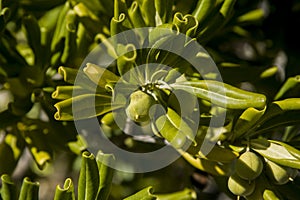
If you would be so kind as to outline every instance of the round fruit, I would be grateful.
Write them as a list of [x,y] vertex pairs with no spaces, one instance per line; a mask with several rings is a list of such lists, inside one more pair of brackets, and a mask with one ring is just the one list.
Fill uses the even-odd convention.
[[245,180],[241,178],[236,174],[234,174],[230,176],[228,180],[228,187],[230,191],[234,194],[238,196],[247,196],[253,193],[255,188],[255,182],[253,181],[250,182]]
[[287,183],[290,179],[290,173],[292,172],[292,168],[282,166],[277,164],[273,162],[268,160],[267,163],[266,172],[268,176],[275,184],[282,185]]
[[263,163],[260,157],[258,157],[255,153],[248,151],[244,153],[238,158],[236,165],[236,173],[242,178],[246,180],[253,180],[258,177],[261,173],[263,168]]
[[267,200],[267,199],[278,200],[279,200],[279,199],[275,193],[271,190],[266,189],[263,194],[263,198]]
[[149,115],[149,109],[156,103],[153,97],[142,91],[139,90],[134,92],[130,95],[130,102],[126,109],[126,113],[128,117],[132,120],[136,122],[145,122],[150,120]]

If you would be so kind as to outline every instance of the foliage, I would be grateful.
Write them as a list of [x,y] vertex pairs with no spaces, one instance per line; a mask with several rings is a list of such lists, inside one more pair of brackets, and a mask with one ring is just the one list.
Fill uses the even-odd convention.
[[[72,179],[66,179],[63,188],[57,187],[54,199],[73,199],[77,196],[81,199],[108,199],[112,179],[112,169],[101,163],[101,159],[108,159],[113,157],[100,153],[95,157],[86,151],[89,145],[76,131],[73,121],[97,117],[106,133],[111,139],[133,151],[153,150],[166,144],[172,146],[179,152],[189,165],[214,177],[221,191],[227,193],[228,197],[241,196],[246,199],[271,199],[280,198],[297,199],[299,186],[297,178],[300,161],[299,139],[300,103],[299,91],[300,73],[293,62],[284,70],[285,46],[272,38],[266,38],[262,25],[267,15],[263,2],[254,1],[216,0],[191,0],[187,1],[173,0],[127,0],[55,1],[45,0],[41,1],[33,0],[10,1],[0,0],[0,79],[1,83],[0,128],[0,173],[2,177],[1,198],[6,199],[17,199],[16,187],[10,178],[26,148],[41,171],[54,161],[55,155],[65,152],[82,156],[81,169],[78,182],[78,191],[76,195]],[[210,72],[199,73],[184,59],[162,49],[178,38],[168,33],[175,33],[188,36],[180,48],[180,55],[189,56],[196,63],[210,54],[216,63],[221,74]],[[120,116],[124,116],[139,125],[151,124],[151,131],[155,134],[156,144],[136,140],[133,136],[124,134],[115,121],[115,113]],[[125,199],[175,199],[194,199],[196,188],[188,189],[189,185],[172,194],[153,194],[150,186]],[[103,41],[107,55],[117,60],[106,68],[95,63],[87,63],[84,69],[80,67],[88,53]],[[134,38],[113,43],[105,43],[106,39],[125,31],[144,27],[154,27],[147,33],[137,32],[139,42]],[[19,199],[38,199],[38,183],[25,178],[21,187]],[[249,170],[254,170],[251,162],[243,161],[243,155],[251,151],[262,164],[262,168],[253,179],[238,176]],[[197,40],[208,52],[190,52],[192,42]],[[216,143],[209,153],[200,147],[209,140]],[[193,103],[181,107],[177,94],[184,96]],[[225,116],[225,123],[210,125],[212,118]],[[219,132],[217,141],[204,135],[208,132]],[[84,85],[75,84],[78,75],[84,78]],[[148,49],[140,50],[137,44],[142,45],[146,43],[150,45]],[[125,92],[116,98],[118,87],[122,88]],[[298,3],[289,4],[297,13]],[[246,191],[250,184],[255,186],[254,190]],[[95,108],[85,103],[95,101]],[[198,198],[203,196],[205,192],[199,191]],[[236,174],[237,162],[241,172]],[[96,110],[95,115],[90,115],[90,110]],[[74,107],[79,114],[74,117]],[[196,122],[193,116],[199,112]],[[149,108],[159,105],[154,111]],[[155,67],[149,63],[159,63]],[[145,68],[136,67],[145,64]],[[171,70],[161,67],[168,66]]]
[[[79,194],[75,195],[75,188],[71,178],[66,179],[62,187],[58,185],[55,193],[54,200],[74,200],[76,195],[79,199],[83,199],[87,200],[91,199],[104,200],[108,199],[110,193],[114,169],[107,166],[107,162],[113,163],[114,159],[113,155],[109,154],[104,154],[99,151],[96,157],[88,152],[83,152],[82,157],[81,167],[80,174],[78,182],[78,193]],[[16,190],[16,186],[8,175],[5,174],[1,176],[2,186],[0,194],[3,199],[29,199],[31,200],[35,199],[39,199],[38,193],[39,187],[39,182],[32,182],[28,177],[24,178],[19,195],[17,195]],[[195,199],[195,195],[194,191],[187,189],[171,194],[153,194],[153,190],[152,187],[148,187],[130,196],[125,198],[126,200],[145,199],[162,200],[166,200],[176,196],[177,199]]]

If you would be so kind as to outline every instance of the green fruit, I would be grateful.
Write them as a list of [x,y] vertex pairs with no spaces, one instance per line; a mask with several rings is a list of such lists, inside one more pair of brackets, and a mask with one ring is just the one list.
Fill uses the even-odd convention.
[[291,173],[293,172],[292,168],[282,166],[277,164],[273,162],[268,160],[267,162],[266,169],[267,176],[276,184],[281,185],[285,184],[289,181],[292,174]]
[[258,157],[255,153],[248,151],[244,153],[238,158],[238,159],[236,163],[236,173],[242,178],[246,180],[253,180],[258,177],[261,173],[263,168],[263,163],[260,157]]
[[132,120],[136,122],[146,122],[150,120],[149,113],[150,108],[156,103],[156,102],[153,97],[142,91],[139,90],[134,92],[130,95],[130,102],[126,109],[126,113],[128,117]]
[[266,200],[279,200],[279,199],[275,193],[271,190],[266,189],[263,194],[263,199]]
[[234,194],[238,196],[247,196],[253,193],[255,188],[255,182],[253,181],[250,182],[245,180],[241,178],[236,174],[234,174],[230,176],[228,180],[228,187],[230,191]]

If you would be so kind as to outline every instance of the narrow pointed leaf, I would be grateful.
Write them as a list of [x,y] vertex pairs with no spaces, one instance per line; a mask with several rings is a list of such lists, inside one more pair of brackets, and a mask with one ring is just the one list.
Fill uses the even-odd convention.
[[26,30],[28,42],[33,51],[35,55],[35,65],[41,66],[43,58],[42,52],[41,39],[41,33],[40,28],[37,21],[34,16],[30,15],[23,18],[23,20],[24,26]]
[[172,13],[172,8],[174,0],[167,0],[169,1],[161,0],[154,0],[155,4],[155,7],[157,12],[159,16],[162,20],[163,23],[166,23],[170,21]]
[[241,115],[236,122],[234,126],[233,133],[233,138],[238,138],[242,136],[245,133],[252,127],[255,125],[258,120],[262,117],[266,110],[267,109],[260,110],[250,107],[251,108],[247,108]]
[[100,182],[97,196],[97,200],[107,200],[109,197],[111,189],[113,174],[114,174],[114,170],[113,168],[115,159],[113,155],[111,154],[105,154],[101,152],[98,152],[96,159],[99,171]]
[[154,0],[143,0],[143,2],[141,6],[141,10],[142,14],[147,26],[154,27],[155,27],[155,14],[156,16],[155,9],[155,5]]
[[237,21],[241,23],[252,22],[258,21],[263,19],[263,18],[265,14],[263,9],[259,8],[259,9],[252,10],[242,15],[237,18]]
[[84,152],[82,155],[82,159],[80,173],[78,183],[78,199],[87,200],[94,200],[96,199],[99,186],[99,173],[96,161],[94,155],[88,152]]
[[278,100],[280,98],[287,92],[295,87],[295,86],[300,85],[300,75],[296,75],[298,76],[288,78],[287,80],[280,89],[277,93],[275,97],[274,96],[274,100]]
[[216,2],[216,0],[198,0],[198,2],[195,9],[192,14],[198,21],[199,24],[203,24],[202,23],[207,17],[211,12],[215,6]]
[[227,84],[216,81],[210,80],[200,80],[198,81],[193,81],[179,82],[169,85],[175,89],[181,89],[191,93],[195,95],[199,98],[209,101],[212,103],[222,107],[233,109],[245,109],[251,107],[261,109],[265,107],[266,102],[266,98],[264,95],[243,90],[240,89]]
[[71,62],[76,59],[74,56],[77,52],[77,45],[76,41],[77,39],[78,21],[77,17],[74,11],[73,10],[69,10],[66,15],[66,26],[65,28],[67,29],[65,42],[64,49],[61,59],[62,63],[66,63]]

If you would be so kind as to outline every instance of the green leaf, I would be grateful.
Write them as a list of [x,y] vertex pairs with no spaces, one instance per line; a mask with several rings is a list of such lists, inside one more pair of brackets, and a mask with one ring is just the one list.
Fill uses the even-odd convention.
[[173,69],[169,70],[167,75],[165,76],[164,81],[168,83],[172,83],[176,81],[175,80],[181,76],[181,73],[179,73],[179,69],[177,68],[171,68]]
[[233,12],[234,6],[236,2],[236,0],[224,0],[224,1],[220,10],[220,12],[225,19],[229,17],[230,17],[231,13]]
[[[76,85],[75,87],[79,86],[83,88],[84,89],[94,92],[102,89],[98,88],[95,88],[95,83],[90,80],[89,78],[83,71],[76,69],[61,66],[61,67],[58,68],[58,73],[62,76],[64,81],[66,82],[74,85],[76,79]],[[76,90],[75,90],[76,92],[78,91]]]
[[134,1],[131,5],[130,9],[128,10],[128,14],[135,28],[142,28],[146,26],[146,24],[142,16],[142,13],[141,13],[139,5],[137,1]]
[[54,31],[59,18],[60,14],[64,7],[64,5],[59,5],[61,6],[57,6],[52,9],[47,11],[44,15],[39,18],[38,22],[40,27],[42,27],[48,30]]
[[1,176],[2,185],[1,189],[1,193],[0,193],[3,200],[17,200],[17,196],[16,187],[14,183],[12,181],[10,177],[6,174],[5,174]]
[[58,68],[58,72],[62,77],[63,75],[63,80],[68,83],[73,84],[75,83],[76,77],[79,72],[79,70],[77,69],[70,68],[66,67],[62,67],[62,66]]
[[70,9],[70,5],[69,2],[66,2],[63,7],[59,14],[57,21],[52,39],[51,46],[51,52],[54,53],[54,56],[52,56],[51,61],[52,65],[53,64],[57,63],[60,58],[62,51],[64,47],[64,37],[65,39],[67,29],[66,28],[66,22],[65,18],[67,13]]
[[180,200],[196,200],[197,198],[196,192],[195,191],[191,189],[185,188],[184,190],[168,194],[155,194],[155,195],[157,198],[157,200],[175,200],[173,199]]
[[55,91],[52,93],[52,97],[53,99],[57,99],[62,100],[72,98],[73,94],[80,95],[88,92],[80,86],[57,86]]
[[[122,54],[119,50],[118,53],[120,55],[117,60],[117,65],[119,74],[122,76],[129,71],[135,67],[135,61],[137,57],[137,54],[135,46],[132,44],[128,44],[125,46],[123,46],[124,50],[123,49]],[[123,52],[128,52],[124,54]],[[126,80],[129,81],[131,80]]]
[[63,63],[69,63],[67,62],[73,63],[73,59],[74,61],[76,58],[77,49],[78,47],[76,42],[77,38],[78,24],[78,20],[77,16],[73,10],[69,10],[66,15],[66,26],[65,28],[67,29],[66,33],[64,49],[62,54],[61,61]]
[[37,21],[35,17],[31,15],[29,15],[23,18],[23,22],[26,32],[28,43],[32,49],[34,53],[35,57],[35,65],[42,67],[42,63],[43,57],[42,52],[43,54],[41,43],[41,33],[40,28]]
[[155,7],[154,0],[143,0],[142,3],[141,8],[141,12],[145,21],[146,25],[151,27],[155,27],[155,19],[156,11]]
[[[103,24],[96,14],[95,13],[87,7],[84,3],[80,2],[75,5],[73,5],[73,9],[76,14],[78,17],[78,19],[86,29],[90,31],[92,34],[93,35],[101,31],[102,26],[101,25]],[[73,1],[72,3],[74,3]]]
[[153,190],[151,186],[146,188],[145,188],[138,192],[130,196],[125,198],[124,200],[157,200],[157,198],[152,194]]
[[64,183],[63,188],[62,188],[58,185],[56,188],[55,197],[54,195],[54,200],[75,200],[75,196],[74,187],[72,180],[69,178],[67,178]]
[[[54,105],[57,110],[57,111],[53,117],[57,120],[66,120],[64,121],[73,120],[77,120],[90,118],[98,116],[119,108],[124,106],[122,105],[112,104],[112,97],[108,95],[94,94],[85,94],[83,95],[78,96],[68,99],[67,99],[57,103]],[[94,107],[90,106],[94,104]]]
[[192,14],[198,21],[199,24],[203,24],[201,23],[207,18],[209,14],[210,15],[212,10],[215,8],[216,4],[216,0],[199,0]]
[[155,27],[149,34],[149,44],[148,46],[155,49],[160,49],[160,46],[166,43],[172,39],[174,40],[174,36],[176,36],[176,32],[174,32],[174,25],[168,24],[163,24],[163,25]]
[[266,102],[266,98],[264,95],[243,90],[240,89],[227,84],[216,81],[210,80],[199,80],[197,81],[191,81],[177,82],[169,85],[173,88],[184,90],[192,94],[193,94],[199,98],[206,100],[214,104],[225,108],[236,109],[246,109],[250,107],[261,109],[265,107]]
[[11,10],[8,8],[7,7],[3,8],[0,7],[0,31],[1,33],[4,29],[9,19],[11,14]]
[[242,15],[237,18],[237,22],[242,23],[253,22],[257,21],[262,20],[265,14],[264,10],[260,8],[256,9],[255,9],[248,12]]
[[[124,13],[121,13],[117,18],[113,17],[111,20],[110,30],[111,34],[111,36],[113,36],[126,30],[127,29],[125,23],[126,23],[126,19],[127,19]],[[114,2],[119,1],[117,0]],[[115,42],[117,42],[116,40]],[[119,42],[121,42],[120,40]]]
[[232,162],[230,163],[223,163],[217,162],[210,160],[202,158],[197,158],[190,154],[181,150],[179,150],[180,153],[186,161],[194,167],[200,170],[208,173],[212,175],[219,176],[230,176],[233,172],[233,167]]
[[88,152],[84,152],[82,155],[81,167],[80,172],[78,183],[78,199],[83,200],[95,200],[97,196],[99,185],[99,173],[96,161],[94,155]]
[[23,180],[23,182],[20,193],[19,200],[38,200],[39,188],[39,183],[35,182],[33,182],[27,177],[26,176]]
[[99,86],[103,88],[109,83],[116,82],[118,82],[119,78],[118,76],[106,69],[91,63],[87,63],[85,68],[83,70],[84,72],[90,79],[92,81]]
[[252,139],[254,140],[250,140],[250,147],[255,151],[261,155],[272,161],[281,165],[290,167],[300,169],[300,159],[299,154],[300,156],[300,151],[284,143],[277,141],[262,139]]
[[[199,24],[199,28],[201,26],[201,28],[197,37],[200,43],[206,42],[212,38],[218,31],[219,30],[224,27],[224,26],[229,20],[232,16],[234,11],[233,8],[236,1],[237,0],[224,0],[222,3],[220,10],[219,10],[207,20],[206,20],[202,27],[201,24]],[[218,3],[221,1],[215,1]],[[216,6],[217,8],[219,7],[217,6]]]
[[207,155],[202,155],[202,151],[198,152],[198,156],[201,158],[205,158],[205,159],[217,162],[225,163],[229,163],[235,160],[239,155],[238,153],[226,148],[221,147],[217,145],[215,145],[209,152]]
[[287,111],[280,115],[272,117],[272,118],[259,125],[253,134],[254,136],[254,134],[258,135],[269,131],[276,128],[281,127],[295,125],[299,124],[300,120],[300,111]]
[[298,85],[300,85],[300,75],[296,75],[298,76],[288,78],[287,80],[280,89],[277,93],[275,97],[274,96],[274,100],[278,100],[279,99],[290,90],[297,86]]
[[187,15],[183,16],[182,13],[178,12],[174,15],[173,21],[173,25],[174,23],[179,29],[181,33],[185,33],[187,36],[192,37],[195,35],[198,27],[198,21],[191,15]]
[[77,140],[75,141],[68,142],[68,144],[67,144],[70,150],[74,153],[78,155],[80,155],[83,151],[87,149],[87,143],[83,137],[84,136],[78,135],[76,136]]
[[255,125],[258,120],[262,117],[266,110],[266,108],[262,110],[259,110],[252,107],[248,108],[240,115],[240,116],[237,120],[234,126],[233,133],[233,139],[241,137],[245,133],[252,127]]
[[260,74],[260,78],[263,79],[271,77],[275,75],[278,71],[278,67],[277,66],[273,66],[265,70]]
[[100,181],[99,188],[97,196],[97,200],[106,200],[110,197],[109,196],[111,190],[112,180],[114,172],[114,169],[111,167],[114,166],[115,157],[111,154],[105,154],[100,151],[99,151],[96,157],[97,165],[98,165]]
[[[162,22],[163,23],[167,23],[171,20],[172,12],[172,8],[174,1],[175,0],[167,0],[169,1],[161,0],[154,0],[155,4],[156,11],[160,18],[161,18]],[[160,24],[155,24],[158,25]]]
[[280,101],[276,101],[272,102],[272,104],[276,104],[282,111],[297,110],[300,110],[300,98],[287,98],[289,99],[285,99]]
[[251,136],[267,131],[275,127],[277,127],[283,125],[290,125],[299,123],[300,117],[299,119],[300,105],[300,98],[288,98],[290,99],[286,99],[278,101],[274,101],[267,109],[262,117],[257,121],[256,126],[253,127],[251,131],[252,131]]

